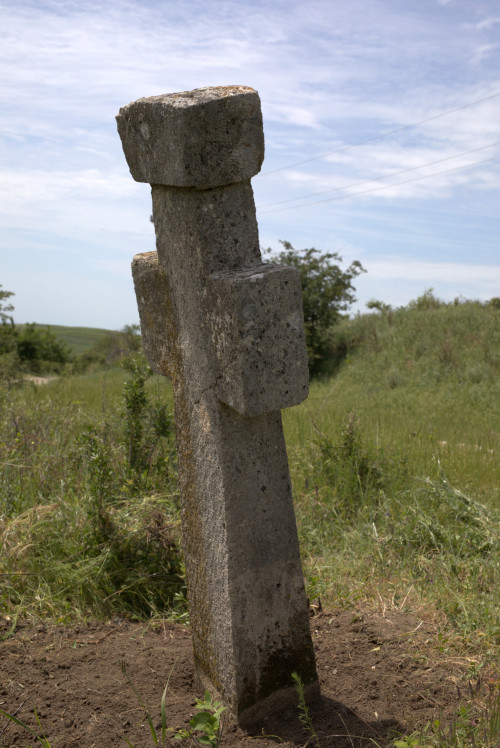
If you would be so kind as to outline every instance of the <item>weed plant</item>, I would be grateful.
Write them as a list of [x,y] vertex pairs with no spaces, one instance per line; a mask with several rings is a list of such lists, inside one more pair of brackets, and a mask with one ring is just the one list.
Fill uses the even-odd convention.
[[[208,690],[204,694],[203,699],[196,698],[195,703],[196,714],[189,721],[188,727],[176,730],[168,725],[166,702],[169,683],[175,664],[172,668],[162,695],[160,707],[161,723],[161,731],[158,735],[151,711],[144,703],[132,680],[126,671],[125,664],[121,663],[121,669],[143,710],[145,718],[148,724],[154,745],[163,748],[167,745],[167,736],[181,742],[188,741],[190,745],[196,745],[202,748],[206,746],[213,748],[219,748],[222,740],[224,723],[223,714],[227,709],[222,702],[213,700]],[[129,748],[134,748],[133,744],[125,737]]]
[[315,729],[314,726],[305,697],[305,691],[303,683],[298,673],[294,671],[291,675],[298,699],[298,709],[299,719],[304,730],[309,736],[308,744],[310,742],[318,748],[320,748],[320,741]]
[[35,718],[39,728],[38,732],[34,730],[14,715],[12,715],[0,709],[0,714],[24,729],[28,733],[32,735],[34,740],[36,741],[45,748],[51,748],[49,741],[44,734],[42,725],[36,710],[34,710]]
[[170,394],[161,381],[153,382],[143,362],[133,361],[128,375],[120,371],[89,377],[61,379],[42,388],[31,386],[1,391],[0,409],[1,435],[0,449],[1,477],[0,510],[1,578],[0,607],[14,619],[17,615],[47,617],[63,623],[84,616],[128,615],[143,618],[159,613],[186,616],[183,564],[179,546],[179,511],[172,421],[169,411]]

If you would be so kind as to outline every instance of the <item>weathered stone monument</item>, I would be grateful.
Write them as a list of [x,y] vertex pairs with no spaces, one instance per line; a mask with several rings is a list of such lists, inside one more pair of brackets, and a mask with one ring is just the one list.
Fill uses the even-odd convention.
[[259,172],[265,153],[259,95],[252,88],[233,86],[208,88],[141,99],[122,108],[116,117],[125,155],[134,180],[151,183],[157,251],[136,255],[132,264],[145,352],[154,371],[172,377],[182,509],[182,527],[194,652],[199,687],[223,698],[242,724],[248,724],[293,695],[291,673],[297,670],[311,698],[319,693],[300,558],[280,409],[301,402],[308,394],[308,370],[303,328],[300,282],[297,269],[262,263],[250,178]]

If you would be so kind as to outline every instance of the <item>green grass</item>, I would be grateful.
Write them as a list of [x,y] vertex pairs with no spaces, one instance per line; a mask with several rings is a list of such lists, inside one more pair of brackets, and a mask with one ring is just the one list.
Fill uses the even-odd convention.
[[[500,309],[473,302],[445,305],[426,294],[410,308],[348,319],[332,331],[330,366],[335,376],[312,384],[308,401],[283,415],[308,597],[321,597],[324,607],[372,606],[432,617],[439,631],[436,644],[443,657],[460,656],[474,679],[498,664],[500,637],[500,334]],[[42,387],[27,382],[14,388],[0,387],[0,607],[12,621],[11,634],[19,617],[69,623],[81,618],[122,614],[144,619],[160,614],[187,621],[180,538],[179,505],[172,426],[164,406],[172,407],[171,383],[158,376],[145,381],[147,401],[142,401],[141,374],[117,368],[79,376],[64,376]],[[474,693],[452,724],[431,723],[424,731],[400,738],[397,747],[496,746],[500,729],[497,691],[486,698]],[[96,340],[89,331],[89,347]]]
[[109,330],[97,328],[77,327],[57,325],[45,325],[37,323],[37,327],[48,329],[60,340],[69,346],[72,354],[76,356],[87,352],[93,348],[95,344],[114,332]]
[[472,651],[481,651],[489,661],[498,655],[500,640],[500,459],[500,311],[473,302],[398,310],[388,315],[367,314],[343,323],[334,333],[332,345],[337,364],[335,377],[312,386],[308,402],[283,413],[304,563],[310,594],[323,597],[323,604],[351,606],[360,600],[408,609],[426,607]]
[[[308,401],[283,413],[307,588],[310,597],[321,596],[324,605],[388,605],[406,610],[426,608],[465,648],[486,663],[499,654],[500,616],[497,591],[500,583],[500,310],[473,302],[445,305],[426,295],[410,308],[362,316],[343,322],[331,335],[333,378],[313,383]],[[172,434],[155,432],[162,403],[172,404],[170,383],[156,376],[146,382],[149,403],[139,418],[144,427],[137,437],[124,401],[124,382],[132,376],[120,368],[81,376],[62,377],[41,388],[27,382],[20,388],[0,390],[0,458],[1,478],[0,511],[3,585],[1,604],[11,614],[70,620],[71,616],[105,616],[118,609],[142,617],[164,612],[186,614],[179,549],[179,504]],[[159,578],[151,570],[161,554],[169,594],[163,595]],[[137,461],[132,465],[130,439],[142,439]],[[141,556],[133,538],[146,539],[147,554]],[[128,553],[138,567],[123,562]]]
[[500,310],[473,302],[419,309],[402,309],[383,316],[375,314],[364,315],[344,323],[335,330],[332,347],[340,361],[334,378],[312,389],[309,400],[301,407],[284,415],[291,443],[314,440],[319,433],[326,435],[337,433],[346,414],[352,410],[357,413],[363,438],[371,448],[401,449],[415,474],[438,474],[431,463],[438,456],[450,481],[492,506],[500,508],[500,371]]
[[144,460],[138,467],[130,464],[130,445],[123,385],[132,376],[119,369],[103,373],[59,379],[41,387],[28,383],[19,388],[0,391],[0,465],[1,475],[0,542],[2,547],[0,607],[12,616],[41,617],[64,622],[87,616],[105,617],[118,612],[140,618],[169,611],[181,617],[185,612],[183,565],[179,550],[179,502],[172,428],[167,428],[161,437],[154,430],[154,421],[163,405],[172,401],[167,381],[154,377],[147,382],[149,402],[138,416],[144,432],[137,438]]

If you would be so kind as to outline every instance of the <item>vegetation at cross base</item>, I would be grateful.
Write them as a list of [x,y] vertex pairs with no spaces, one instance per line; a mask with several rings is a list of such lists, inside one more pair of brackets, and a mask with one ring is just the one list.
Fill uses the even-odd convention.
[[[191,746],[196,744],[200,748],[207,746],[214,748],[219,748],[222,740],[224,721],[224,713],[227,709],[222,702],[213,700],[208,690],[205,691],[203,699],[195,698],[195,704],[196,713],[189,721],[189,726],[181,729],[175,729],[168,724],[168,718],[166,708],[166,701],[170,678],[175,667],[175,663],[170,672],[162,696],[160,706],[161,732],[157,732],[154,722],[152,710],[146,706],[133,681],[128,674],[125,667],[125,663],[121,663],[121,669],[144,713],[144,717],[148,724],[154,745],[163,748],[168,745],[171,739],[182,742],[187,740]],[[124,739],[130,748],[134,748],[133,744],[126,738]]]
[[[337,324],[330,354],[336,358],[336,377],[313,383],[308,401],[283,413],[309,596],[348,606],[367,598],[431,604],[453,628],[478,645],[498,644],[500,627],[495,589],[499,581],[500,385],[500,309],[475,302],[444,304],[425,295],[406,308],[357,316]],[[105,615],[118,609],[144,616],[164,611],[161,600],[136,587],[156,580],[140,572],[126,583],[115,565],[129,543],[157,550],[172,548],[178,554],[178,503],[169,381],[152,375],[138,358],[128,368],[62,377],[40,388],[32,383],[0,388],[0,504],[4,609],[16,614],[69,618],[80,615]],[[136,609],[136,592],[144,601]]]
[[[310,375],[314,377],[322,373],[328,358],[332,331],[339,321],[346,317],[346,312],[355,301],[353,281],[364,269],[359,261],[355,261],[343,271],[340,265],[342,258],[336,253],[325,253],[314,248],[297,250],[287,241],[281,240],[284,249],[276,255],[272,255],[272,261],[282,265],[295,267],[299,270],[302,289],[302,300],[305,333]],[[272,254],[269,248],[265,253]]]
[[[431,720],[421,730],[413,730],[402,736],[393,737],[388,748],[498,748],[500,741],[500,683],[490,683],[485,690],[479,677],[474,685],[469,679],[469,688],[468,701],[460,705],[452,719],[445,724],[440,718]],[[292,673],[292,680],[298,695],[298,716],[305,732],[309,737],[305,745],[314,745],[321,748],[323,740],[317,733],[305,699],[304,686],[298,673]],[[368,741],[377,748],[381,745],[371,737]],[[356,736],[344,735],[345,738],[351,738],[351,745]]]
[[[328,353],[334,377],[313,382],[308,400],[283,414],[308,596],[322,600],[323,607],[369,605],[412,612],[434,620],[439,632],[437,646],[443,659],[460,658],[469,669],[472,683],[480,677],[497,683],[491,673],[500,650],[500,459],[500,304],[458,301],[446,305],[428,291],[406,307],[393,310],[375,300],[370,313],[340,321],[332,330]],[[29,382],[0,388],[0,610],[15,625],[18,616],[70,622],[83,617],[123,615],[145,618],[161,614],[187,621],[182,559],[179,549],[179,504],[173,443],[170,383],[151,374],[140,358],[125,367],[61,377],[40,388]],[[430,725],[422,745],[443,746],[446,726]],[[457,730],[466,731],[466,717],[457,715]]]
[[[160,725],[156,726],[152,710],[145,704],[127,670],[123,661],[120,665],[123,674],[144,713],[144,720],[148,725],[153,745],[163,748],[170,744],[172,739],[180,742],[189,741],[190,746],[196,745],[200,748],[219,748],[223,739],[224,718],[227,707],[220,701],[214,701],[209,691],[206,690],[202,699],[196,697],[194,706],[196,713],[190,719],[187,727],[177,729],[169,725],[166,704],[170,678],[175,667],[175,663],[170,672],[160,701]],[[21,727],[45,748],[51,748],[51,744],[44,734],[43,726],[36,709],[32,709],[39,729],[35,730],[17,717],[0,709],[0,714]],[[301,690],[303,706],[307,713],[307,707],[303,699],[302,685],[299,679],[298,686]],[[125,741],[130,748],[134,748],[133,744],[125,737]]]
[[497,748],[500,743],[500,687],[496,685],[490,686],[486,691],[485,695],[479,695],[477,687],[471,685],[470,701],[461,705],[452,720],[446,724],[438,718],[431,721],[421,730],[416,730],[403,737],[396,738],[391,744],[391,748]]

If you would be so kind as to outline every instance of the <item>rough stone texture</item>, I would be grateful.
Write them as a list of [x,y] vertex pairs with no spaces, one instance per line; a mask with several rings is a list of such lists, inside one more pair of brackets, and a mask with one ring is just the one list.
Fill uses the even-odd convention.
[[[249,181],[240,181],[240,172],[235,168],[226,171],[236,183],[204,190],[154,184],[152,190],[157,252],[134,257],[133,270],[146,353],[154,369],[172,377],[182,509],[183,538],[195,662],[199,687],[221,696],[243,725],[274,708],[278,700],[292,696],[291,672],[298,671],[311,697],[319,692],[301,567],[285,445],[279,409],[289,395],[295,403],[307,395],[301,321],[301,301],[296,274],[287,269],[262,264],[252,190]],[[199,123],[191,112],[194,133],[184,131],[186,143],[193,137],[203,146],[203,117]],[[290,351],[280,350],[273,332],[265,326],[274,323],[287,339]],[[258,362],[264,367],[254,381],[244,369]],[[249,328],[244,330],[246,299],[254,305]],[[229,126],[222,117],[229,145],[234,141],[231,128],[241,128],[237,120]],[[224,113],[226,104],[217,88],[214,100]],[[144,122],[149,123],[148,111],[155,111],[155,101],[144,112]],[[230,356],[228,377],[224,373],[224,355]],[[134,147],[134,140],[124,139],[125,152]],[[299,382],[287,370],[287,356]],[[174,109],[182,120],[184,108]],[[168,151],[168,132],[162,148]],[[284,376],[284,385],[274,381]]]
[[[135,256],[132,263],[132,272],[134,280],[135,291],[141,313],[141,326],[143,350],[155,373],[171,376],[170,370],[172,359],[173,322],[169,305],[164,273],[158,261],[158,256],[156,252],[142,253]],[[154,303],[146,303],[146,297],[154,298]]]
[[308,365],[303,327],[300,276],[296,268],[273,265],[266,265],[245,270],[213,273],[208,279],[209,305],[208,311],[212,337],[217,359],[217,382],[216,389],[219,399],[243,415],[252,416],[299,404],[308,394]]
[[259,96],[253,89],[242,86],[199,88],[193,91],[142,98],[120,109],[117,119],[118,129],[132,176],[137,181],[173,186],[205,188],[228,184],[249,179],[260,171],[264,155],[264,140]]

